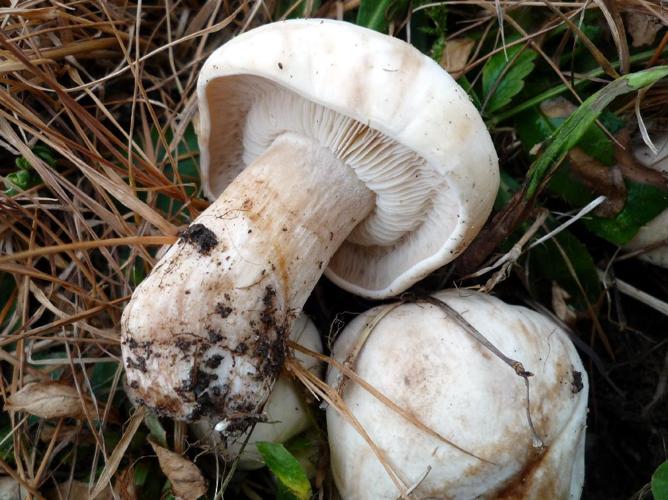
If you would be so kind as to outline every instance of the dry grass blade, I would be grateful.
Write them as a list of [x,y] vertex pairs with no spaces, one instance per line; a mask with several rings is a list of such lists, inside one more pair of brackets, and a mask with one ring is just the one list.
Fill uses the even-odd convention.
[[[461,447],[422,422],[415,416],[401,407],[362,378],[345,363],[341,363],[333,358],[310,350],[296,343],[290,341],[289,344],[291,348],[314,357],[331,365],[378,400],[401,416],[417,428],[429,435],[471,457],[486,463],[493,464],[495,463],[479,456]],[[342,388],[339,383],[337,386],[332,388],[342,400]],[[295,363],[288,366],[294,370]]]
[[401,499],[407,499],[409,494],[409,488],[406,483],[392,466],[385,455],[384,451],[378,447],[354,415],[338,392],[328,385],[314,374],[304,368],[298,363],[290,359],[286,360],[286,368],[294,374],[296,378],[302,382],[312,393],[337,409],[339,413],[359,434],[369,446],[399,491]]
[[18,260],[29,259],[40,256],[63,252],[68,252],[74,250],[82,250],[109,246],[132,245],[140,245],[144,246],[157,245],[167,245],[175,243],[177,237],[173,236],[132,236],[130,237],[118,238],[103,240],[97,240],[64,244],[50,247],[46,247],[29,250],[22,252],[17,252],[6,256],[0,257],[0,264]]
[[[196,110],[195,92],[198,70],[211,50],[238,31],[249,6],[244,1],[231,3],[209,2],[211,7],[198,14],[189,2],[170,2],[169,9],[145,4],[96,2],[92,0],[62,3],[39,0],[20,0],[0,9],[0,159],[0,179],[14,173],[16,156],[29,167],[36,183],[26,189],[18,186],[14,194],[0,193],[0,294],[5,300],[0,306],[2,332],[0,357],[5,375],[0,389],[15,409],[29,410],[48,418],[77,416],[84,434],[56,432],[46,439],[34,427],[45,423],[9,415],[11,467],[3,461],[3,469],[38,498],[31,480],[61,485],[60,495],[111,495],[109,485],[116,470],[127,471],[128,446],[142,419],[135,415],[123,434],[117,418],[128,410],[108,403],[117,401],[121,374],[118,328],[122,306],[133,289],[154,264],[156,246],[173,244],[178,227],[193,219],[208,204],[198,197],[197,149],[193,145],[191,120]],[[20,399],[35,381],[47,382],[55,371],[68,389],[67,398],[40,398],[37,410]],[[109,456],[104,448],[109,432],[124,436]],[[100,381],[103,373],[115,367],[114,377]],[[94,485],[93,492],[81,482],[93,477]],[[99,476],[98,458],[105,460],[103,475]],[[54,409],[46,404],[55,401],[63,403]],[[256,20],[266,20],[260,12]]]
[[[1,473],[27,496],[122,498],[145,497],[149,488],[133,483],[149,460],[153,471],[160,471],[148,441],[129,444],[142,422],[141,414],[124,397],[119,332],[122,307],[159,258],[160,246],[175,244],[178,229],[191,222],[208,204],[201,194],[195,131],[197,75],[206,57],[221,44],[245,30],[297,14],[353,19],[361,0],[215,1],[128,2],[12,0],[0,8],[0,181],[14,189],[0,193],[0,355],[0,393],[10,409],[0,423]],[[533,94],[534,86],[553,85],[556,95],[570,91],[574,99],[634,64],[653,66],[665,58],[668,35],[631,28],[629,34],[647,43],[644,57],[629,53],[624,30],[630,14],[648,17],[653,29],[668,22],[660,1],[449,0],[412,7],[394,1],[386,13],[393,37],[412,38],[425,53],[437,39],[446,45],[440,62],[479,90],[483,64],[513,46],[537,51],[534,77],[515,98]],[[371,324],[349,358],[341,363],[319,356],[342,374],[341,385],[332,388],[287,363],[312,392],[340,409],[344,418],[364,436],[403,496],[410,496],[415,485],[408,485],[341,400],[344,383],[357,384],[422,431],[449,445],[457,446],[388,399],[354,372],[355,360],[373,329]],[[490,255],[498,254],[500,241],[534,212],[534,199],[526,200],[522,190],[485,230],[470,254],[464,253],[457,270],[473,274]],[[525,165],[515,162],[520,147],[513,117],[538,103],[528,100],[488,116],[504,169],[518,179]],[[608,108],[626,120],[635,111],[653,138],[652,122],[665,111],[666,85],[656,85],[635,101],[620,99]],[[624,178],[664,188],[667,179],[635,162],[619,136],[616,152]],[[596,331],[609,351],[620,352],[596,302],[577,312],[580,325],[591,315],[591,339]],[[518,246],[495,264],[501,269],[488,283],[489,288],[505,279],[515,259],[533,240],[527,233]],[[640,291],[664,292],[665,285],[616,281],[618,289],[666,310]],[[322,325],[343,310],[340,294],[323,287]],[[172,450],[181,454],[189,445],[187,425],[166,426]],[[631,267],[639,250],[609,261]],[[162,474],[149,474],[152,489],[159,491],[166,481]],[[437,34],[434,28],[440,5],[448,13]],[[31,179],[27,185],[16,183],[19,164]],[[250,474],[249,494],[266,493]],[[236,486],[233,466],[223,485]],[[604,70],[589,70],[592,57]],[[558,307],[575,307],[565,298]],[[109,438],[122,440],[111,450]],[[635,130],[635,121],[627,120],[626,128]],[[508,275],[507,286],[521,273]],[[568,42],[575,40],[572,52],[567,54]],[[536,220],[531,232],[543,226]],[[449,275],[439,286],[452,283]],[[618,53],[620,61],[606,59]],[[514,145],[506,149],[505,136]],[[203,477],[212,470],[202,466]]]
[[118,468],[127,448],[142,422],[146,411],[140,407],[135,412],[132,416],[123,435],[114,449],[107,462],[97,482],[90,495],[93,498],[102,493],[104,489],[108,487],[114,474]]
[[615,78],[620,76],[605,56],[579,27],[548,0],[544,0],[546,5],[570,28],[577,37],[587,48],[596,61],[610,77]]

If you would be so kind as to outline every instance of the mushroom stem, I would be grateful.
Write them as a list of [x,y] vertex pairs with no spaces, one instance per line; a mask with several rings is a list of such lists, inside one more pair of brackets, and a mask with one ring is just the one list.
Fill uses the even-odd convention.
[[151,274],[135,291],[122,319],[122,347],[130,392],[137,400],[164,415],[192,421],[205,415],[221,421],[217,428],[232,432],[242,430],[259,418],[262,407],[283,364],[287,332],[332,256],[354,227],[373,210],[375,196],[357,177],[354,172],[325,148],[295,134],[284,133],[231,183],[223,194],[182,233],[179,240],[158,263]]

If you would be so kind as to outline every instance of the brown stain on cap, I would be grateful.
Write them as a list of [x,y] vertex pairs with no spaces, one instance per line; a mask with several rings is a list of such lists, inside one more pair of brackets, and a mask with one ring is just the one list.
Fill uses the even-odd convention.
[[559,473],[547,464],[545,459],[548,457],[550,448],[545,447],[538,449],[531,449],[529,453],[531,457],[523,468],[506,482],[499,491],[499,492],[491,498],[510,500],[517,500],[530,498],[541,499],[557,499],[565,497],[560,490]]

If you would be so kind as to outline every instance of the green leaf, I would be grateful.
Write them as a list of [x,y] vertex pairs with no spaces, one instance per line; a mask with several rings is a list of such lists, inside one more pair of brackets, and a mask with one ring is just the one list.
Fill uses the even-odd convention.
[[135,486],[139,487],[143,487],[146,482],[149,472],[149,465],[145,462],[138,462],[134,469],[134,482]]
[[10,196],[17,194],[22,191],[24,191],[39,184],[41,181],[40,177],[34,171],[21,169],[6,176],[5,184],[6,188],[5,193]]
[[652,476],[651,483],[651,490],[655,500],[668,500],[668,460],[658,467]]
[[534,195],[538,187],[553,166],[561,163],[567,154],[580,140],[588,129],[596,120],[606,106],[615,98],[626,93],[638,90],[652,84],[668,75],[668,66],[658,66],[653,68],[623,76],[610,83],[583,102],[581,106],[563,122],[550,138],[549,144],[543,153],[532,165],[528,173],[530,181],[526,196],[530,198]]
[[[113,362],[101,362],[94,365],[90,378],[92,388],[97,398],[102,399],[107,397],[111,388],[112,383],[119,369],[119,363]],[[67,355],[63,353],[63,358],[67,360]]]
[[457,83],[465,90],[476,107],[476,108],[480,110],[482,106],[480,99],[472,85],[466,76],[467,75],[462,75],[458,80],[457,78]]
[[[529,273],[532,278],[532,287],[542,288],[545,293],[544,300],[549,300],[551,292],[551,282],[555,281],[570,294],[575,306],[579,309],[585,309],[587,304],[596,302],[600,296],[601,288],[594,262],[586,246],[567,230],[564,230],[551,239],[531,250],[528,260],[530,267]],[[547,222],[548,227],[551,231],[559,225],[550,217]],[[573,269],[578,282],[569,268],[569,262]],[[584,291],[585,297],[582,293],[578,281]],[[559,246],[563,252],[559,250]]]
[[639,229],[668,208],[668,192],[664,191],[657,187],[632,181],[626,180],[627,192],[627,200],[621,212],[611,219],[595,217],[585,221],[586,226],[600,236],[617,245],[623,245],[629,242],[637,233]]
[[357,15],[356,24],[384,33],[388,31],[389,22],[397,12],[401,12],[405,10],[407,5],[407,0],[362,0]]
[[130,282],[132,286],[136,288],[143,280],[146,276],[145,265],[144,260],[140,257],[136,257],[132,267],[130,271]]
[[485,101],[484,110],[488,115],[510,103],[513,97],[521,91],[525,84],[524,80],[533,70],[535,66],[533,62],[537,55],[535,51],[519,46],[513,46],[505,52],[500,52],[491,57],[484,65],[482,76],[483,93]]
[[7,462],[13,462],[13,450],[12,427],[9,423],[0,427],[0,459]]
[[[33,147],[32,152],[37,156],[47,163],[49,166],[54,167],[56,163],[56,159],[54,154],[52,150],[46,146],[40,144]],[[23,155],[15,159],[15,164],[19,169],[24,170],[29,170],[33,168],[29,161]]]
[[286,19],[292,19],[308,17],[312,17],[315,12],[317,11],[321,4],[319,0],[315,0],[311,2],[308,0],[300,0],[299,4],[296,7],[294,0],[278,0],[276,7],[276,12],[275,19],[281,19],[285,16]]
[[166,432],[159,420],[156,416],[150,413],[147,413],[144,418],[144,422],[146,426],[149,430],[151,436],[155,442],[157,444],[165,448],[167,447],[167,441]]
[[309,480],[297,459],[281,444],[266,442],[259,442],[255,445],[262,456],[265,463],[276,477],[278,481],[279,485],[277,496],[279,498],[289,499],[295,498],[299,500],[308,500],[312,493],[311,486]]
[[[580,108],[567,119],[561,118],[548,118],[535,107],[522,113],[517,121],[518,134],[526,150],[530,150],[534,145],[547,140],[554,141],[547,148],[552,148],[557,135],[566,127],[571,127],[573,137],[563,143],[564,151],[557,154],[562,160],[572,147],[577,146],[590,156],[607,165],[614,164],[614,144],[594,122],[596,117],[583,116],[578,127],[568,123],[584,107],[589,108],[589,98]],[[602,218],[591,215],[583,220],[583,224],[590,230],[599,236],[617,245],[623,245],[632,239],[641,227],[650,221],[668,207],[668,193],[657,187],[626,180],[627,196],[625,205],[621,212],[613,218]],[[570,167],[565,165],[556,171],[548,187],[573,207],[582,207],[594,198],[595,194],[570,173]],[[613,114],[602,110],[599,102],[595,107],[603,124],[613,132],[618,130],[623,126],[623,122]],[[650,76],[656,79],[662,74],[668,74],[665,66],[663,71]],[[642,78],[634,79],[642,84],[649,81],[646,74]],[[542,156],[534,163],[534,167],[541,161]],[[604,95],[603,99],[612,98]]]

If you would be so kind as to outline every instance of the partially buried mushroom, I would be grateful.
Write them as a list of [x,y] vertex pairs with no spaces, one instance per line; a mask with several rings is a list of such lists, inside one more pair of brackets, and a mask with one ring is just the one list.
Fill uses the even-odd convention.
[[[335,342],[332,355],[405,412],[403,416],[350,378],[345,382],[340,371],[330,368],[328,383],[340,391],[348,409],[376,444],[412,498],[427,499],[519,498],[523,499],[579,499],[584,479],[584,451],[588,388],[587,376],[577,352],[564,331],[546,317],[523,307],[511,306],[494,297],[474,292],[449,290],[433,296],[448,305],[498,349],[531,372],[529,406],[524,382],[509,365],[465,330],[452,313],[432,303],[393,304],[376,307],[352,321]],[[333,477],[343,500],[398,499],[401,492],[369,445],[338,409],[330,405],[326,411]],[[419,429],[416,420],[427,427]],[[532,425],[526,416],[529,408]]]
[[[265,405],[264,410],[266,421],[256,423],[250,436],[246,433],[225,439],[214,429],[217,423],[205,418],[190,425],[202,447],[213,449],[227,461],[231,461],[239,457],[239,467],[246,470],[259,468],[264,465],[256,446],[258,442],[265,441],[277,443],[283,443],[309,428],[313,421],[304,397],[306,390],[286,373],[282,373],[277,380]],[[289,339],[305,348],[318,353],[322,352],[322,343],[318,332],[312,321],[302,313],[294,323]],[[322,366],[318,359],[302,352],[295,352],[295,361],[320,378]]]
[[[657,265],[668,268],[668,208],[660,213],[653,219],[642,227],[635,236],[625,247],[632,250],[649,249],[640,254],[640,258]],[[654,144],[656,151],[652,151],[648,146],[642,143],[633,148],[633,155],[641,164],[664,174],[664,187],[668,182],[668,133],[664,128],[663,133],[656,138]],[[657,245],[657,248],[649,248]]]
[[258,418],[284,360],[287,332],[323,272],[339,286],[366,297],[379,298],[395,295],[460,254],[480,229],[491,209],[498,186],[497,156],[482,119],[464,91],[436,63],[402,41],[343,22],[324,20],[295,20],[266,25],[235,38],[214,52],[203,66],[198,83],[201,165],[205,193],[216,201],[191,224],[134,293],[122,317],[122,346],[128,381],[135,399],[171,418],[194,420],[206,415],[220,421],[218,427],[229,433],[244,429]]

